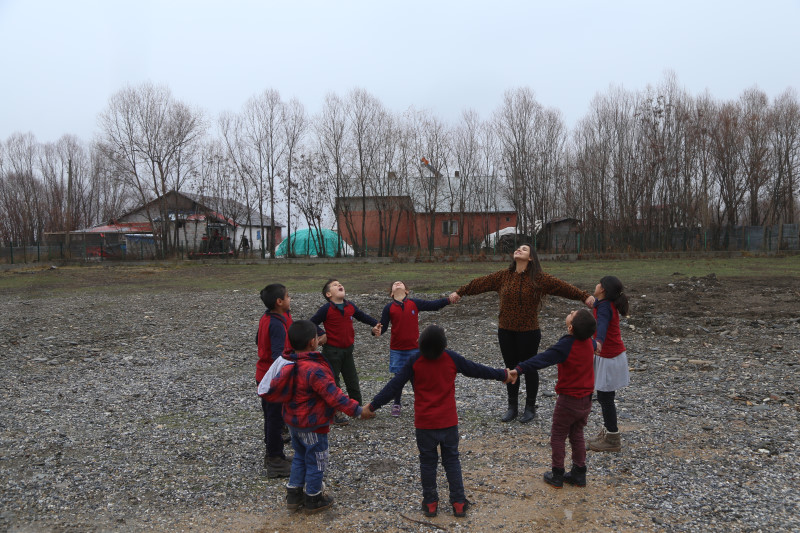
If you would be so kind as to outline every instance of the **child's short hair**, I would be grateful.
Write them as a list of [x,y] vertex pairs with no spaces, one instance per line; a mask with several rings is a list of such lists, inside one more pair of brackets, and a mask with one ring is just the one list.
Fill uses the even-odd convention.
[[404,284],[402,285],[404,286],[406,291],[409,291],[408,285],[403,281],[401,280],[396,280],[390,286],[388,292],[391,297],[393,293],[392,288],[395,282],[399,281]]
[[308,345],[317,335],[316,327],[310,320],[299,320],[294,322],[293,322],[288,331],[289,342],[294,351],[304,351]]
[[266,286],[265,288],[260,291],[260,298],[268,310],[273,310],[277,304],[277,300],[285,298],[287,291],[285,286],[279,283],[275,283]]
[[330,284],[336,281],[338,281],[338,279],[334,278],[330,278],[324,285],[322,289],[322,295],[326,298],[324,299],[329,300],[329,298],[327,295],[328,291],[329,293]]
[[447,346],[447,341],[444,329],[437,325],[429,325],[421,332],[419,339],[419,349],[421,354],[428,359],[435,359],[439,357]]
[[594,333],[596,329],[596,321],[592,313],[586,309],[579,309],[573,317],[571,325],[572,325],[572,335],[578,340],[585,340],[591,337]]

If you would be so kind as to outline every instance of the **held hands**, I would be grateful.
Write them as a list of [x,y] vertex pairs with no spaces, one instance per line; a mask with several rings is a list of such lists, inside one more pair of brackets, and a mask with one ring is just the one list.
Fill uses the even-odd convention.
[[461,298],[462,297],[456,293],[458,292],[452,292],[448,297],[450,304],[454,304],[459,302]]
[[602,349],[602,343],[603,342],[595,340],[596,343],[595,354],[599,355]]
[[365,420],[370,419],[376,417],[375,412],[370,409],[369,405],[362,407],[362,411],[360,417],[360,419]]
[[502,382],[505,384],[514,384],[517,382],[518,378],[518,373],[516,369],[506,369],[507,375],[506,379]]
[[382,331],[382,325],[379,321],[379,323],[375,325],[372,329],[372,335],[378,337],[381,335]]
[[328,335],[324,334],[318,337],[318,344],[321,346],[325,344],[327,340],[327,336]]
[[591,295],[584,301],[584,302],[587,307],[592,308],[594,305],[595,301],[595,297]]

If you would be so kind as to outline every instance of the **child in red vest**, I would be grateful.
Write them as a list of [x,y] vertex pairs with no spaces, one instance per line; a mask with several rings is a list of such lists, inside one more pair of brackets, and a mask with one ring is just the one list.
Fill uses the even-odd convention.
[[[361,405],[362,399],[358,376],[354,360],[354,330],[353,321],[356,320],[374,327],[378,322],[345,298],[346,294],[343,286],[337,279],[329,279],[323,287],[322,292],[327,301],[309,320],[316,325],[324,324],[326,339],[322,349],[322,354],[331,366],[337,386],[340,386],[339,375],[341,373],[348,395]],[[336,423],[346,423],[346,419],[337,418]]]
[[[288,330],[292,323],[292,317],[290,311],[291,298],[285,286],[278,283],[267,285],[259,294],[267,310],[259,321],[256,341],[258,348],[258,361],[256,367],[256,383],[260,383],[272,364],[284,353],[291,350],[288,340]],[[264,417],[264,440],[266,447],[264,465],[268,478],[288,477],[291,470],[291,462],[285,457],[282,433],[284,425],[281,413],[281,404],[267,401],[261,397],[261,404]]]
[[601,406],[603,418],[603,426],[598,436],[587,443],[589,450],[603,452],[621,452],[621,444],[615,402],[615,392],[629,384],[629,370],[626,349],[621,337],[620,322],[620,315],[626,316],[628,312],[628,299],[623,290],[622,282],[616,276],[604,276],[595,288],[594,316],[597,322],[597,331],[595,336],[597,347],[594,359],[595,387],[598,402]]
[[[373,334],[378,335],[383,335],[391,323],[390,352],[390,371],[396,376],[402,369],[410,358],[418,353],[419,321],[419,311],[436,311],[453,302],[448,298],[443,298],[436,300],[424,300],[413,298],[408,298],[409,291],[403,281],[395,281],[390,290],[392,301],[384,307],[379,324],[373,328]],[[395,396],[391,412],[392,416],[399,417],[401,412],[402,387]]]
[[[544,473],[544,480],[553,487],[561,488],[564,482],[581,487],[586,485],[586,448],[583,430],[587,422],[591,407],[591,401],[594,384],[593,362],[595,346],[592,336],[596,328],[596,323],[591,311],[583,309],[569,313],[566,319],[567,333],[557,343],[546,350],[518,364],[510,373],[513,380],[527,371],[544,368],[556,364],[558,365],[558,377],[555,389],[558,395],[553,413],[551,432],[551,471]],[[565,475],[564,463],[565,455],[565,441],[569,437],[572,453],[572,470]]]
[[283,356],[283,365],[271,381],[265,394],[278,396],[285,400],[282,404],[283,419],[289,427],[292,446],[295,452],[291,467],[291,472],[287,488],[287,508],[293,511],[302,508],[307,513],[315,513],[331,507],[334,498],[326,493],[323,480],[329,459],[328,433],[330,424],[336,411],[342,411],[350,416],[365,419],[374,417],[374,413],[362,409],[356,401],[347,397],[335,383],[330,366],[317,350],[318,342],[316,325],[306,320],[299,320],[290,327],[288,333],[292,347],[303,347]]
[[422,509],[426,517],[436,516],[438,511],[437,473],[438,459],[438,449],[441,448],[442,464],[445,470],[449,486],[450,498],[454,516],[465,517],[469,503],[465,495],[458,449],[458,420],[455,397],[455,378],[458,373],[471,377],[496,380],[504,382],[509,380],[509,373],[503,369],[495,369],[468,360],[457,353],[446,349],[447,342],[444,330],[440,326],[430,325],[419,336],[419,353],[413,356],[398,374],[381,390],[364,410],[370,413],[389,402],[409,379],[414,381],[414,397],[416,440],[419,451],[421,479],[423,495]]

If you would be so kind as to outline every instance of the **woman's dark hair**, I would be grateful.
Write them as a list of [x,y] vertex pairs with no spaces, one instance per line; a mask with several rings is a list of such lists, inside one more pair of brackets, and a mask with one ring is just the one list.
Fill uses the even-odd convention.
[[293,322],[288,331],[288,337],[292,348],[296,351],[302,351],[306,349],[311,340],[315,338],[317,334],[316,326],[310,320],[299,320],[294,322]]
[[629,308],[629,304],[627,296],[623,293],[624,289],[622,282],[615,276],[605,276],[600,281],[601,286],[605,292],[606,299],[612,301],[618,312],[623,316],[627,316]]
[[[538,256],[533,246],[529,243],[522,243],[518,246],[528,246],[530,251],[530,259],[529,264],[526,269],[526,271],[531,279],[532,280],[536,274],[542,271]],[[508,268],[508,271],[515,272],[516,268],[516,262],[512,256],[512,261]]]

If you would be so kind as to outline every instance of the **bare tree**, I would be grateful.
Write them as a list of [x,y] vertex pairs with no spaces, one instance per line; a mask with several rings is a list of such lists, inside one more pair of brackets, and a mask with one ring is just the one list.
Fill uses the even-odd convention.
[[172,252],[175,246],[174,236],[167,231],[170,215],[166,196],[169,191],[179,191],[186,177],[182,171],[186,155],[200,139],[205,129],[201,113],[174,99],[168,87],[146,83],[136,87],[128,87],[111,96],[107,109],[100,116],[103,141],[109,157],[113,158],[124,173],[124,177],[137,192],[143,205],[154,199],[158,199],[156,213],[147,211],[147,216],[153,228],[162,257]]
[[772,173],[772,148],[769,137],[769,109],[767,95],[762,91],[754,87],[745,91],[740,98],[740,103],[742,112],[741,125],[743,132],[743,143],[741,155],[742,161],[742,168],[749,198],[749,224],[755,226],[763,223],[763,218],[759,213],[759,203],[761,191],[768,181]]
[[320,161],[330,181],[333,185],[332,208],[340,242],[343,232],[342,224],[344,223],[353,244],[354,251],[359,249],[359,243],[353,240],[354,232],[348,225],[351,218],[350,214],[352,207],[349,198],[352,194],[354,183],[349,174],[349,169],[346,164],[348,157],[349,148],[346,141],[347,135],[347,104],[335,94],[331,93],[326,95],[324,107],[319,117],[314,121]]
[[794,223],[796,219],[796,203],[795,194],[800,194],[797,185],[797,177],[800,172],[800,107],[795,90],[789,88],[775,100],[773,107],[770,136],[772,141],[775,176],[771,188],[771,205],[773,209],[774,216],[773,220],[777,223]]
[[284,137],[286,141],[286,148],[287,152],[286,163],[286,178],[285,182],[287,215],[287,232],[288,244],[287,255],[293,256],[294,254],[291,226],[292,214],[291,210],[292,202],[292,171],[297,151],[300,147],[304,136],[308,127],[308,119],[303,105],[296,99],[292,99],[283,109],[284,116],[282,121],[284,129]]

